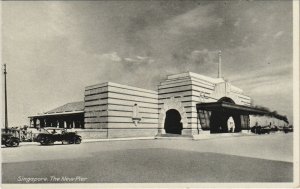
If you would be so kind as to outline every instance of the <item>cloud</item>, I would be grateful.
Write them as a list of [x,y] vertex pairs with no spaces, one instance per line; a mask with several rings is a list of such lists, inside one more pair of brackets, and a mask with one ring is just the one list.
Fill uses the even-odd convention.
[[280,31],[278,32],[272,37],[277,38],[278,38],[282,36],[284,33],[284,31]]
[[110,52],[112,53],[108,53],[99,55],[99,59],[104,60],[110,60],[115,62],[119,62],[123,59],[116,53],[118,52]]
[[148,57],[137,56],[133,58],[124,58],[124,61],[128,63],[141,64],[153,63],[154,61],[154,60]]
[[251,21],[252,24],[254,24],[258,22],[258,19],[256,18],[252,18]]
[[[246,84],[253,83],[258,84],[256,83],[261,83],[264,81],[277,80],[283,77],[286,78],[288,78],[292,76],[292,64],[288,63],[284,63],[280,65],[273,65],[269,64],[268,69],[261,69],[250,71],[241,75],[236,75],[232,77],[231,78],[231,82],[237,82]],[[252,79],[255,78],[255,80]]]
[[177,16],[171,19],[166,22],[166,27],[168,27],[168,32],[172,34],[182,34],[182,32],[193,30],[201,30],[206,29],[213,26],[218,26],[222,25],[223,21],[223,18],[217,16],[217,15],[211,13],[215,10],[215,5],[211,4],[210,5],[200,6],[183,14]]
[[240,25],[241,19],[239,17],[235,23],[234,21],[234,26],[237,27]]
[[[250,3],[246,1],[234,2],[228,1],[226,6],[223,1],[201,1],[200,6],[198,1],[57,1],[39,1],[31,2],[19,1],[9,2],[5,1],[2,6],[3,38],[3,61],[9,63],[10,106],[9,111],[13,121],[22,119],[28,121],[26,116],[41,110],[46,110],[69,101],[82,100],[83,88],[88,85],[108,81],[121,83],[144,88],[156,90],[156,85],[169,74],[179,73],[189,70],[197,73],[214,77],[216,76],[218,59],[217,50],[222,50],[222,73],[235,83],[254,97],[256,101],[262,101],[266,98],[262,95],[251,93],[251,86],[258,94],[260,87],[265,94],[267,85],[274,86],[272,82],[281,79],[290,84],[292,80],[289,68],[279,67],[284,64],[291,65],[292,59],[292,3],[288,1],[255,1]],[[291,106],[290,97],[277,90],[273,94]],[[280,85],[284,90],[292,92],[289,86]],[[54,93],[46,101],[44,97]],[[52,91],[55,84],[57,92]],[[20,104],[24,111],[20,112]],[[280,103],[277,107],[282,108]]]
[[152,58],[148,57],[141,56],[129,57],[122,57],[116,52],[112,52],[110,53],[105,53],[100,55],[96,55],[96,57],[100,60],[104,62],[116,62],[134,64],[152,63],[155,61]]
[[192,63],[209,64],[214,63],[218,63],[218,52],[220,51],[210,51],[206,49],[202,49],[204,50],[196,50],[192,51],[190,55],[189,56],[189,61]]

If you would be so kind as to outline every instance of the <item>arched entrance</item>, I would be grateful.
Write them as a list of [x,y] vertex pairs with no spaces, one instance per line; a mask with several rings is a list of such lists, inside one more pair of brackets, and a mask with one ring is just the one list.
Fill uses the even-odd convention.
[[[162,101],[163,103],[159,112],[158,132],[158,135],[166,134],[165,126],[167,115],[167,111],[171,110],[172,109],[176,110],[179,114],[180,118],[181,118],[180,122],[182,123],[182,129],[181,133],[185,135],[190,133],[188,132],[190,131],[191,132],[190,134],[192,135],[193,128],[189,127],[188,122],[188,121],[184,106],[182,104],[180,99],[178,98],[171,97],[167,99],[165,99]],[[170,121],[168,119],[167,123],[168,125]]]
[[[212,111],[212,113],[210,119],[210,132],[213,133],[219,133],[236,132],[240,132],[241,130],[241,121],[240,114],[235,114],[231,112],[224,111],[220,111],[216,110],[217,111]],[[224,97],[220,99],[219,98],[218,102],[226,102],[230,103],[235,104],[235,103],[232,99],[227,97]],[[233,121],[234,127],[233,126],[231,131],[230,128],[228,125],[228,120],[230,119]]]
[[166,133],[175,134],[181,134],[182,128],[181,117],[180,113],[176,110],[175,109],[171,109],[166,112],[166,116],[164,126],[164,130],[165,128]]

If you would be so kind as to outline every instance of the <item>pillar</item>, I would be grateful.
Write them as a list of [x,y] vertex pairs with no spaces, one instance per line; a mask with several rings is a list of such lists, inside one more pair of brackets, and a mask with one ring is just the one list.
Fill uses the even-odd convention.
[[45,123],[46,127],[50,127],[51,125],[51,123],[49,119],[45,119]]
[[40,128],[44,127],[45,125],[45,120],[41,118],[38,119],[40,124]]
[[80,128],[83,129],[84,129],[84,119],[80,120]]
[[36,128],[36,123],[37,119],[35,118],[33,118],[32,122],[33,120],[33,127]]

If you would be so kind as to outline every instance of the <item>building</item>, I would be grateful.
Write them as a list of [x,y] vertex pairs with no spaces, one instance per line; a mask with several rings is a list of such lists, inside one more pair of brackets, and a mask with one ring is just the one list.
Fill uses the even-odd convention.
[[156,91],[108,82],[100,84],[85,87],[84,101],[80,102],[69,103],[42,114],[30,116],[31,127],[58,127],[71,129],[76,131],[85,138],[106,138],[129,137],[138,137],[162,135],[167,134],[178,134],[186,136],[193,136],[208,133],[242,132],[244,130],[249,130],[252,125],[251,119],[256,120],[258,117],[266,119],[266,126],[271,122],[273,125],[286,124],[283,120],[281,115],[276,117],[269,115],[267,111],[252,107],[250,97],[244,94],[243,90],[235,86],[221,78],[213,78],[190,72],[170,75],[158,85],[158,90]]

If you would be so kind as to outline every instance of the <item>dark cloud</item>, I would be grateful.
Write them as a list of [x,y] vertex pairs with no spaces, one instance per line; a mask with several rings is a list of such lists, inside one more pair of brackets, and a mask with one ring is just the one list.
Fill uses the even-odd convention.
[[[226,79],[232,80],[247,93],[253,95],[258,103],[267,95],[275,95],[283,99],[285,103],[291,105],[292,92],[292,86],[281,83],[280,86],[285,87],[284,91],[291,91],[285,94],[274,88],[273,84],[266,81],[270,79],[275,79],[278,74],[285,82],[292,83],[291,72],[286,71],[286,67],[291,68],[292,58],[292,1],[48,1],[32,1],[2,2],[3,42],[3,61],[8,63],[9,75],[9,111],[13,121],[18,124],[20,119],[26,122],[28,115],[47,110],[69,101],[82,100],[84,87],[88,85],[108,81],[112,81],[150,89],[156,89],[156,85],[169,74],[182,72],[187,70],[210,76],[216,76],[218,57],[216,51],[222,50],[222,71]],[[292,118],[292,112],[290,108],[282,109],[280,104],[267,101],[265,105],[286,112]],[[257,93],[253,94],[250,86],[254,87]],[[243,78],[249,74],[252,79]],[[259,86],[262,81],[267,85]]]

